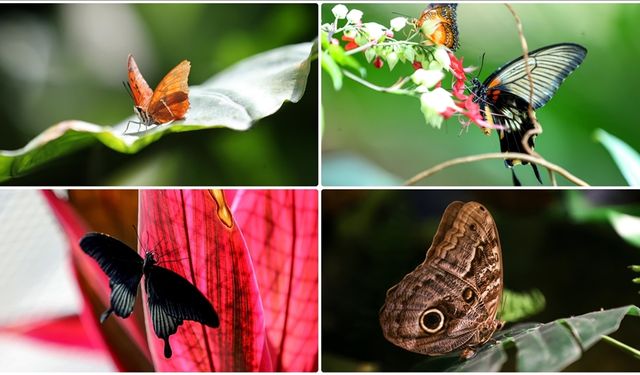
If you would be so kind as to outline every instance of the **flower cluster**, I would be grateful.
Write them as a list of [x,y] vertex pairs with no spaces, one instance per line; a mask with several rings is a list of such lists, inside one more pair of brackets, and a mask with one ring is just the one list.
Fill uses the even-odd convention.
[[[408,63],[415,70],[409,79],[402,81],[404,86],[387,89],[383,91],[413,96],[420,99],[421,109],[428,125],[439,128],[444,120],[458,114],[461,124],[466,126],[472,123],[484,128],[496,127],[484,121],[479,105],[473,100],[473,94],[466,94],[467,73],[473,69],[463,67],[462,58],[458,59],[446,46],[433,44],[424,30],[436,31],[434,27],[424,25],[417,27],[416,20],[403,17],[397,17],[390,20],[388,26],[373,22],[363,22],[363,12],[357,9],[349,9],[344,5],[340,4],[333,7],[334,22],[322,25],[322,29],[326,34],[331,45],[338,46],[345,42],[343,49],[348,56],[362,52],[368,62],[376,68],[382,68],[386,64],[391,71],[400,63]],[[450,76],[451,89],[443,89],[443,81]],[[402,34],[403,38],[396,38],[396,34]],[[336,36],[340,35],[340,41]]]

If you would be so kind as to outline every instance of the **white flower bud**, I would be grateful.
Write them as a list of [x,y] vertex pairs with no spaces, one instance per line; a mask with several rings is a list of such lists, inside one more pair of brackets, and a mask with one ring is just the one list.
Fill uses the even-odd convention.
[[391,28],[395,31],[399,31],[403,29],[407,23],[407,19],[404,17],[396,17],[391,20],[390,23]]
[[346,6],[342,4],[338,4],[332,8],[332,12],[335,18],[338,19],[343,19],[346,17],[348,10]]

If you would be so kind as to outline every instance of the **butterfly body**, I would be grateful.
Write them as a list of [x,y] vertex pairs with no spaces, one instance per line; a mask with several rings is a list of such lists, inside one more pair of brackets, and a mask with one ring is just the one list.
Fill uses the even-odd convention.
[[101,268],[109,278],[109,284],[111,288],[110,301],[110,307],[99,317],[102,324],[112,312],[117,316],[125,318],[131,315],[140,282],[144,275],[149,311],[156,336],[164,340],[165,344],[164,352],[165,358],[170,358],[172,353],[169,341],[170,335],[175,334],[179,326],[186,320],[196,321],[214,328],[219,327],[219,318],[210,302],[198,289],[182,276],[168,269],[158,266],[152,252],[146,252],[144,259],[125,244],[110,236],[100,233],[88,233],[81,239],[80,244],[83,251],[96,260]]
[[453,3],[449,4],[438,4],[432,3],[424,10],[416,21],[416,27],[422,31],[424,36],[436,45],[443,45],[454,51],[459,47],[457,23],[457,4]]
[[[572,43],[561,43],[540,48],[529,53],[529,57],[526,63],[523,56],[517,58],[500,67],[482,83],[477,78],[473,78],[473,89],[474,101],[479,104],[484,119],[491,125],[497,125],[502,128],[498,132],[502,152],[512,152],[527,153],[522,143],[523,137],[527,132],[535,127],[534,123],[535,117],[531,117],[528,110],[530,103],[534,111],[542,107],[551,99],[562,83],[582,62],[586,56],[587,50],[582,46]],[[510,168],[518,164],[528,164],[528,162],[516,159],[505,159],[505,165]],[[528,64],[531,73],[533,85],[533,96],[530,95],[530,85],[526,68]],[[535,136],[531,136],[528,141],[529,148],[533,149],[535,144]],[[541,180],[535,164],[531,164],[537,179]],[[518,181],[514,173],[514,182]]]
[[503,325],[496,317],[503,287],[501,250],[497,230],[491,216],[483,206],[475,202],[454,202],[447,207],[424,262],[406,276],[387,292],[385,303],[380,311],[380,321],[384,336],[394,344],[411,351],[432,356],[445,354],[461,350],[466,357],[477,347],[489,340],[494,332]]
[[137,123],[146,127],[167,123],[177,120],[183,119],[189,107],[189,97],[188,77],[190,70],[190,61],[184,60],[175,67],[160,81],[155,90],[152,91],[140,72],[136,62],[132,55],[128,56],[128,84],[134,103],[134,110],[139,120]]

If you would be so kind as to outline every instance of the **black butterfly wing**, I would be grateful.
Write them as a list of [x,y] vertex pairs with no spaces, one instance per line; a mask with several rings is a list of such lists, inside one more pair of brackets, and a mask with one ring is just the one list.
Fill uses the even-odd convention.
[[[586,56],[587,50],[582,46],[572,43],[563,43],[543,47],[529,53],[528,63],[531,72],[534,90],[531,104],[535,110],[542,107],[551,99],[562,83],[582,62]],[[496,90],[510,93],[519,97],[528,103],[530,98],[530,85],[527,75],[523,55],[502,66],[486,79],[483,85],[486,89],[489,96]]]
[[[579,66],[586,56],[587,50],[578,44],[570,43],[564,43],[542,47],[529,53],[529,57],[527,61],[522,56],[515,59],[499,68],[480,85],[478,81],[474,90],[475,100],[480,103],[481,109],[485,119],[493,124],[501,125],[505,129],[498,131],[502,152],[525,152],[522,142],[523,137],[529,130],[534,128],[534,123],[528,113],[529,99],[534,110],[544,106],[553,96],[567,76]],[[518,164],[527,164],[527,162],[515,159],[508,159],[504,161],[508,167]],[[534,88],[532,97],[530,93],[530,84],[526,70],[526,64],[529,65]],[[537,178],[541,183],[541,178],[535,164],[531,164]],[[533,136],[528,141],[529,148],[533,149],[535,141]],[[519,182],[513,173],[514,184],[519,186]]]
[[169,343],[169,336],[177,332],[177,328],[186,320],[196,321],[214,328],[219,327],[219,317],[208,299],[190,282],[175,272],[164,268],[152,265],[148,267],[145,276],[145,283],[150,313],[155,333],[160,338],[164,340],[165,344],[164,356],[169,359],[172,353]]
[[111,288],[110,302],[111,306],[101,317],[101,323],[105,320],[111,312],[123,318],[127,317],[132,313],[139,283],[143,274],[143,260],[135,251],[125,244],[118,240],[105,234],[92,232],[85,235],[80,242],[80,246],[84,252],[96,260],[100,267],[110,279],[109,283]]
[[[498,130],[501,152],[508,152],[527,153],[522,142],[525,135],[528,131],[534,128],[534,123],[529,115],[527,102],[517,96],[506,93],[502,93],[498,96],[494,97],[494,101],[487,101],[481,106],[484,116],[491,124],[501,126],[505,130]],[[505,159],[505,163],[508,168],[518,164],[526,165],[529,162],[517,159]],[[531,163],[535,175],[539,182],[542,183],[540,175],[536,165]],[[533,150],[535,145],[535,134],[529,138],[528,143],[529,147]],[[520,185],[519,181],[512,169],[514,185]]]

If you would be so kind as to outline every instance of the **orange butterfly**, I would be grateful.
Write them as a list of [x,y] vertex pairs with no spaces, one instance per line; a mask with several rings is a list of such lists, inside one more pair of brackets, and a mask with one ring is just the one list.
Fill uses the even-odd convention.
[[422,30],[426,38],[437,45],[443,45],[454,51],[458,48],[458,40],[457,17],[456,12],[457,8],[457,4],[430,4],[422,13],[416,23],[417,28],[422,29],[424,24],[428,21],[429,30]]
[[134,101],[134,111],[140,120],[139,122],[129,121],[125,130],[125,134],[130,123],[133,122],[146,127],[167,123],[176,120],[183,119],[189,107],[189,101],[188,94],[189,90],[188,83],[188,77],[190,70],[190,61],[184,60],[171,70],[160,82],[154,91],[152,91],[140,72],[136,63],[131,53],[128,57],[128,86],[131,95]]

